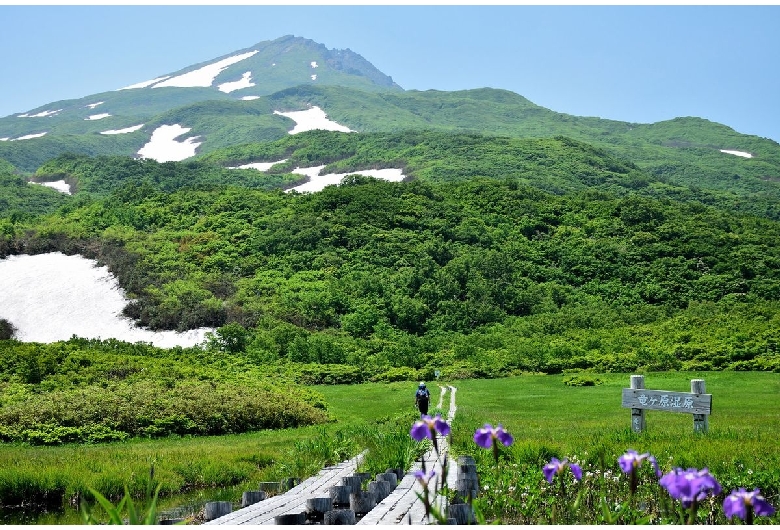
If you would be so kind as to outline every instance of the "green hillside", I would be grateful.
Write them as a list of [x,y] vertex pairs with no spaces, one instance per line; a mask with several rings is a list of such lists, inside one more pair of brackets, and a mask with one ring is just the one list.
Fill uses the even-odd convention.
[[[342,370],[348,378],[380,377],[397,369],[414,370],[439,366],[461,366],[465,375],[498,375],[520,370],[555,372],[565,369],[634,370],[644,366],[661,369],[693,367],[771,369],[777,366],[777,300],[780,295],[780,223],[705,206],[632,194],[620,184],[641,172],[579,143],[563,140],[508,140],[430,135],[418,148],[428,152],[429,174],[411,182],[394,184],[358,176],[314,194],[290,194],[225,184],[224,176],[235,170],[207,173],[193,185],[175,184],[175,175],[195,175],[208,166],[142,163],[150,178],[128,180],[104,197],[72,205],[37,221],[5,221],[0,252],[76,251],[107,263],[133,300],[125,312],[143,325],[160,329],[188,329],[199,326],[225,326],[225,336],[241,336],[223,343],[262,365],[282,361],[325,364],[319,370]],[[443,178],[457,171],[458,156],[446,159],[449,166],[429,157],[437,149],[457,153],[457,142],[466,142],[465,154],[484,149],[492,163],[480,166],[485,173],[504,167],[498,154],[502,142],[517,150],[508,160],[549,152],[555,155],[530,167],[536,183],[559,182],[566,170],[572,172],[566,194],[554,194],[527,186],[508,169],[504,173]],[[102,179],[89,173],[105,162],[106,174],[117,174],[117,159],[72,160],[76,180],[90,186]],[[335,143],[301,147],[296,156],[340,153],[337,142],[354,136],[314,133]],[[607,185],[604,191],[586,189],[579,174]],[[276,157],[285,150],[285,141],[273,145]],[[373,141],[399,140],[379,135]],[[139,161],[124,167],[138,170]]]
[[285,137],[295,124],[291,119],[274,113],[273,103],[265,99],[237,102],[230,101],[220,102],[207,101],[175,109],[159,115],[149,122],[149,131],[163,124],[181,124],[191,129],[190,135],[201,133],[202,145],[198,148],[198,152],[207,153],[219,148],[229,147],[249,142],[263,142],[274,141]]
[[[274,171],[288,171],[297,166],[302,167],[327,164],[323,171],[340,173],[362,169],[396,167],[403,168],[407,177],[435,182],[454,182],[477,177],[508,179],[553,193],[560,194],[594,188],[619,195],[632,192],[651,197],[700,202],[726,209],[732,209],[780,220],[780,184],[761,177],[725,178],[726,168],[716,165],[716,158],[734,156],[710,152],[710,157],[687,154],[689,165],[681,165],[679,173],[663,165],[659,171],[618,155],[608,146],[598,147],[563,137],[544,139],[512,138],[471,134],[424,131],[393,134],[344,134],[319,131],[285,137],[276,142],[241,145],[218,150],[198,157],[204,161],[230,166],[259,161],[271,162],[286,159],[286,163],[275,166]],[[749,165],[753,160],[739,160]]]
[[[272,96],[279,104],[289,108],[317,105],[326,110],[331,119],[360,132],[401,131],[415,129],[428,129],[452,132],[471,132],[520,138],[546,138],[564,136],[604,148],[612,155],[626,160],[674,184],[724,190],[737,186],[748,188],[753,192],[776,194],[780,183],[780,145],[771,140],[741,134],[723,125],[696,118],[682,118],[654,124],[636,124],[561,114],[533,104],[521,96],[504,90],[484,89],[450,92],[431,91],[365,95],[356,92],[319,87],[300,87],[281,92]],[[748,159],[720,152],[720,149],[744,151],[752,154],[753,158]]]
[[26,172],[32,172],[49,160],[65,153],[77,153],[90,156],[112,153],[116,155],[133,156],[148,140],[147,134],[141,131],[132,133],[106,136],[97,134],[79,135],[46,136],[29,140],[10,142],[0,142],[0,158],[4,158],[21,171]]
[[151,186],[154,190],[169,192],[182,189],[206,189],[230,184],[247,188],[278,189],[300,184],[305,177],[291,174],[274,174],[268,175],[255,170],[239,169],[229,169],[219,166],[198,161],[176,163],[172,162],[161,163],[148,159],[135,159],[117,156],[90,157],[66,154],[56,158],[43,165],[35,175],[35,179],[48,181],[65,179],[73,185],[79,194],[103,196],[117,190],[133,194],[143,193],[142,189],[133,191],[133,187]]
[[[198,151],[202,155],[248,143],[272,141],[285,138],[294,125],[290,119],[274,114],[274,110],[289,111],[316,105],[326,110],[330,119],[361,132],[397,132],[431,130],[453,133],[472,133],[520,138],[549,138],[563,136],[595,146],[613,157],[643,170],[655,180],[674,186],[706,193],[717,191],[731,196],[728,200],[771,217],[777,217],[777,198],[780,193],[780,146],[774,141],[740,134],[725,126],[695,118],[681,118],[655,124],[635,124],[560,114],[536,105],[521,96],[503,90],[485,89],[454,92],[368,92],[340,87],[303,86],[287,89],[253,101],[205,101],[179,107],[143,120],[144,129],[130,134],[107,136],[95,132],[62,136],[57,135],[17,142],[0,142],[0,155],[24,171],[33,171],[49,160],[65,152],[94,155],[133,154],[144,144],[156,126],[175,123],[191,129],[188,135],[199,135],[203,142]],[[751,159],[720,151],[729,150],[751,153]],[[123,125],[132,125],[141,118],[123,118]]]
[[[650,197],[699,202],[729,210],[735,210],[776,219],[780,219],[780,188],[774,183],[759,179],[737,178],[709,181],[702,179],[692,183],[676,182],[664,175],[658,175],[611,153],[608,148],[600,148],[564,137],[544,139],[526,139],[430,131],[350,134],[322,131],[312,131],[301,134],[285,135],[280,140],[221,148],[181,164],[134,160],[124,157],[95,157],[63,155],[44,163],[35,174],[35,179],[54,180],[66,177],[74,182],[78,191],[102,194],[109,192],[128,181],[151,180],[169,191],[185,186],[234,184],[268,189],[293,186],[306,177],[289,175],[293,168],[326,165],[323,171],[341,173],[375,168],[400,168],[408,178],[432,182],[457,182],[477,177],[507,179],[555,194],[592,189],[623,195],[631,192]],[[223,168],[258,161],[275,162],[286,159],[267,173]],[[192,115],[208,121],[210,116],[223,117],[222,113],[199,112]],[[281,122],[287,118],[273,116]]]
[[0,159],[0,219],[5,218],[16,220],[49,212],[66,203],[69,197],[48,187],[31,185],[26,178],[22,177],[10,163]]

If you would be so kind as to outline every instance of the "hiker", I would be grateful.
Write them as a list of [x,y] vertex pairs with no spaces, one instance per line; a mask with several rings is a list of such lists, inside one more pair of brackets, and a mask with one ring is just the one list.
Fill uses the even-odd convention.
[[422,416],[427,415],[429,403],[430,395],[429,391],[426,387],[425,382],[420,382],[417,391],[415,395],[415,404]]

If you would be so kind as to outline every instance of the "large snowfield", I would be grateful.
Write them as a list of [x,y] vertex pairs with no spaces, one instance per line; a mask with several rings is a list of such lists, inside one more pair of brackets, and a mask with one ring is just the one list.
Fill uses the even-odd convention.
[[67,256],[61,253],[11,256],[0,261],[0,317],[8,321],[17,329],[16,337],[19,341],[49,343],[68,339],[74,335],[85,338],[117,339],[129,342],[147,342],[159,347],[192,346],[203,342],[209,329],[201,328],[182,333],[170,331],[156,332],[136,327],[131,320],[122,316],[121,311],[128,302],[114,277],[105,266],[99,267],[95,261],[79,256]]

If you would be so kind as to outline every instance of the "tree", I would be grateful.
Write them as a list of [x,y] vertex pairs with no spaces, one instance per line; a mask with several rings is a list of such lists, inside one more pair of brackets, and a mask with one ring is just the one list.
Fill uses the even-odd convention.
[[17,330],[13,324],[5,319],[0,319],[0,340],[9,340],[13,339]]
[[208,347],[233,354],[245,351],[247,345],[249,333],[243,326],[235,322],[231,322],[219,328],[213,333],[207,334],[208,340]]

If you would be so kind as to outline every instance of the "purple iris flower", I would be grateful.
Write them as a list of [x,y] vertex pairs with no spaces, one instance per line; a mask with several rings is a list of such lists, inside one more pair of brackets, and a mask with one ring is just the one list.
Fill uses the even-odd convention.
[[653,466],[657,477],[661,477],[661,473],[657,463],[656,458],[648,453],[638,454],[638,452],[630,448],[627,452],[618,459],[619,464],[622,471],[627,474],[631,474],[646,460],[650,462]]
[[582,475],[582,471],[580,465],[569,463],[567,458],[560,462],[557,458],[553,458],[550,462],[543,467],[543,472],[548,483],[552,483],[555,476],[564,472],[566,468],[569,468],[576,479],[581,481]]
[[435,441],[437,431],[440,435],[445,436],[449,435],[450,431],[450,426],[438,414],[434,419],[427,415],[424,415],[420,420],[414,423],[410,431],[410,434],[413,439],[417,441],[421,441],[426,438],[430,439]]
[[435,471],[432,469],[427,472],[423,470],[418,470],[413,473],[415,477],[420,483],[424,487],[426,487],[433,476],[435,476]]
[[486,449],[493,447],[494,441],[497,440],[505,446],[510,446],[513,442],[513,437],[504,428],[501,424],[497,425],[495,428],[489,424],[485,424],[484,427],[477,429],[474,435],[474,441],[479,446]]
[[702,500],[710,494],[715,495],[719,494],[722,488],[715,478],[710,474],[707,468],[700,470],[693,468],[686,470],[677,467],[675,470],[666,474],[659,480],[659,484],[667,490],[672,498],[682,501],[682,505],[687,508],[695,501],[697,502]]
[[760,493],[759,488],[751,492],[747,492],[743,487],[738,490],[732,490],[731,494],[724,500],[723,507],[726,517],[730,519],[736,516],[743,520],[747,520],[752,522],[752,516],[770,516],[774,514],[775,510]]

